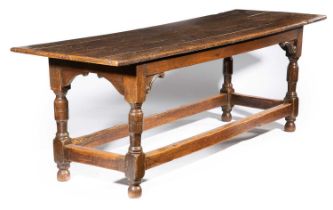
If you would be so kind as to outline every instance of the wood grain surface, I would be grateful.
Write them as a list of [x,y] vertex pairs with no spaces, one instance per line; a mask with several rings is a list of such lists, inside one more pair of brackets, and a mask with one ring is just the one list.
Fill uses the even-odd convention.
[[44,56],[52,58],[114,66],[121,66],[146,62],[172,56],[184,54],[217,47],[265,36],[301,27],[306,24],[321,20],[327,17],[323,15],[293,13],[243,10],[242,10],[234,10],[230,11],[183,21],[146,28],[117,33],[58,42],[21,47],[13,47],[11,51]]

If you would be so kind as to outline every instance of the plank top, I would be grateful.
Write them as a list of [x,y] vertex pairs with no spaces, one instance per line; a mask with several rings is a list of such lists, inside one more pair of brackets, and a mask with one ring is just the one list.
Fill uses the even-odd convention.
[[235,43],[281,32],[297,28],[310,23],[325,19],[324,15],[279,12],[244,10],[234,10],[230,11],[183,21],[146,28],[111,34],[70,40],[29,46],[12,48],[11,51],[43,56],[51,58],[75,61],[114,66],[122,66],[146,62],[171,56],[179,55]]

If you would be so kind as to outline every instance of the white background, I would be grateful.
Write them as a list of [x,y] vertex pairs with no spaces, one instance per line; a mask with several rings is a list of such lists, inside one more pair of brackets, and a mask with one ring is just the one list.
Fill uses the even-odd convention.
[[[0,2],[0,20],[1,26],[0,47],[1,135],[0,209],[155,209],[294,209],[333,209],[333,176],[332,163],[333,155],[332,120],[333,115],[332,86],[332,4],[330,0],[304,1],[192,1],[87,1],[24,1],[12,0]],[[300,70],[298,89],[300,100],[300,115],[297,119],[297,130],[294,134],[282,132],[283,120],[275,122],[237,138],[233,142],[223,143],[146,172],[142,199],[132,200],[127,198],[127,188],[123,173],[74,163],[71,168],[72,178],[68,183],[56,182],[56,169],[52,155],[52,141],[55,131],[55,123],[53,119],[53,94],[49,88],[47,58],[10,53],[10,47],[110,33],[166,23],[230,10],[234,8],[287,11],[326,14],[329,19],[305,27],[304,36],[303,55],[299,62]],[[90,75],[86,77],[78,77],[74,82],[68,96],[70,103],[70,132],[73,137],[99,130],[127,120],[128,106],[123,99],[106,80]],[[157,81],[144,106],[145,116],[150,114],[217,94],[222,84],[221,68],[222,59],[167,73],[165,78]],[[275,46],[234,57],[235,67],[233,81],[236,92],[282,99],[286,91],[286,74],[287,58],[279,47]],[[221,110],[215,109],[145,133],[143,143],[145,151],[161,146],[223,124],[218,120]],[[102,149],[113,151],[126,151],[127,139]],[[236,120],[257,110],[235,107],[233,113]]]

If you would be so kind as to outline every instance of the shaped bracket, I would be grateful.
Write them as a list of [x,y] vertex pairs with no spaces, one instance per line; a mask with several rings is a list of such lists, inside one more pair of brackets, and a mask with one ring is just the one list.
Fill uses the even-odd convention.
[[290,41],[292,42],[285,42],[279,43],[280,47],[284,50],[286,51],[286,56],[289,57],[290,57],[296,54],[297,50],[296,45],[294,41]]
[[165,77],[165,73],[163,71],[162,73],[156,74],[151,76],[147,78],[147,82],[148,82],[146,86],[146,93],[148,94],[151,90],[153,84],[157,78],[163,78]]

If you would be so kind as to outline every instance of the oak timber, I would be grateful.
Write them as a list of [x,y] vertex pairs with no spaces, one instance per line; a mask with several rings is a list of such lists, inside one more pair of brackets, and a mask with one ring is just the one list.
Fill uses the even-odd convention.
[[100,64],[114,66],[120,66],[146,62],[172,56],[184,54],[232,44],[273,34],[298,28],[310,23],[327,18],[321,15],[280,12],[241,10],[232,10],[232,11],[215,14],[188,20],[146,28],[110,34],[70,40],[22,47],[12,48],[13,51],[49,57],[58,59]]

